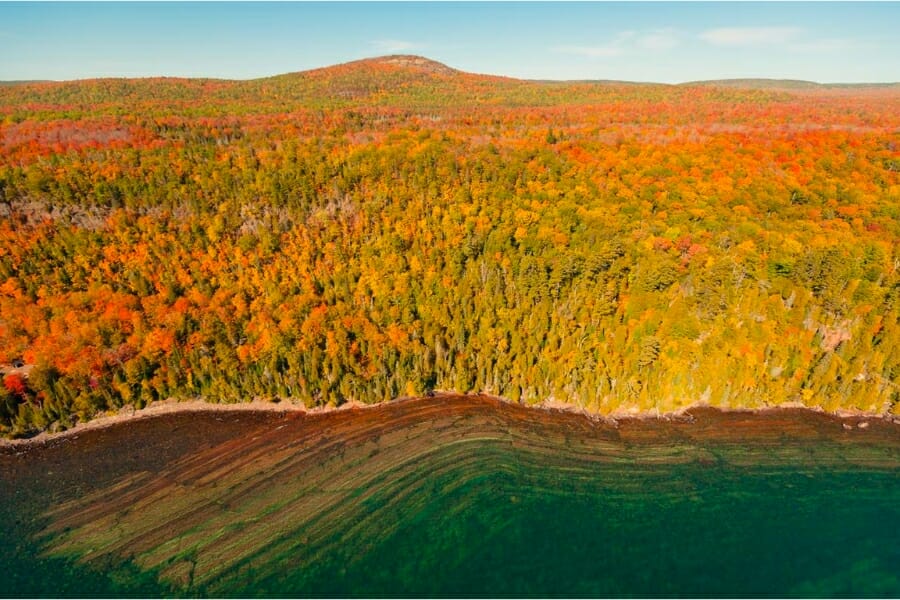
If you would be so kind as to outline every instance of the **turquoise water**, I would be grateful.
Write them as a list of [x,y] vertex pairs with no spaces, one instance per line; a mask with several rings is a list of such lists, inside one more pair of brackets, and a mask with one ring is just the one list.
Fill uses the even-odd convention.
[[[488,440],[450,451],[439,448],[422,456],[419,468],[384,472],[370,487],[356,491],[325,514],[324,535],[314,535],[316,522],[280,530],[259,550],[242,555],[228,570],[199,584],[177,585],[154,570],[141,569],[129,556],[87,562],[50,552],[55,540],[40,533],[49,522],[47,508],[93,487],[101,489],[139,464],[118,464],[116,454],[108,458],[109,481],[92,482],[74,470],[80,457],[66,455],[68,480],[54,487],[54,477],[17,478],[14,486],[0,476],[0,590],[3,596],[74,597],[165,596],[312,597],[900,597],[900,470],[889,461],[874,468],[815,463],[741,467],[723,461],[652,465],[623,460],[600,464],[558,454],[544,455]],[[335,458],[338,465],[363,461],[349,450],[346,458]],[[237,515],[249,515],[247,505],[227,507]],[[304,480],[291,477],[286,485],[302,488]],[[236,518],[231,527],[240,529],[250,523]],[[743,449],[730,446],[728,451],[738,455]],[[160,457],[154,470],[168,463]]]

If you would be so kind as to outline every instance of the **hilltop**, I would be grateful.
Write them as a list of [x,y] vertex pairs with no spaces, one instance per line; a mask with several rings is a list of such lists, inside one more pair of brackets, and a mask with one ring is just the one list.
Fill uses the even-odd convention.
[[358,60],[333,66],[302,72],[300,74],[312,74],[318,72],[344,68],[358,68],[363,69],[387,66],[410,71],[430,74],[449,75],[460,74],[461,72],[437,61],[425,57],[414,55],[388,55]]

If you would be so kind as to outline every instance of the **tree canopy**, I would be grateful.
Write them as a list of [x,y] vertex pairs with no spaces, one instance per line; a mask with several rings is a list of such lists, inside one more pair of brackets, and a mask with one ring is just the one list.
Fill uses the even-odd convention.
[[298,398],[310,406],[383,400],[432,390],[486,391],[528,404],[553,398],[606,414],[618,410],[670,410],[698,402],[730,407],[755,407],[790,402],[833,409],[897,410],[900,372],[900,92],[893,88],[766,90],[721,87],[529,82],[371,61],[253,81],[147,79],[0,86],[0,363],[34,365],[26,378],[8,367],[0,394],[0,429],[14,436],[72,424],[106,410],[169,397],[202,397],[218,403],[261,398]]

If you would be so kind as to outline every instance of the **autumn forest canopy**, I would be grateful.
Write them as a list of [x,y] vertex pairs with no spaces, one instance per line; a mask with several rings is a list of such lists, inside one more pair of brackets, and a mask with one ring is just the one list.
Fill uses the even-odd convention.
[[900,91],[899,87],[675,86],[588,82],[531,82],[463,73],[423,59],[396,56],[252,81],[150,79],[0,85],[0,414],[0,433],[19,436],[69,426],[105,411],[171,397],[234,403],[258,398],[300,401],[310,406],[379,401],[436,390],[484,391],[528,404],[557,399],[597,412],[673,410],[694,403],[753,408],[790,402],[830,409],[900,412]]

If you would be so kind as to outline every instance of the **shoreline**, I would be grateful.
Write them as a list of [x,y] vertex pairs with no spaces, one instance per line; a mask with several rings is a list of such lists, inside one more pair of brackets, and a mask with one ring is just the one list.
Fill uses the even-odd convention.
[[[682,417],[691,410],[702,409],[712,409],[723,413],[761,415],[786,410],[799,410],[826,415],[842,420],[882,420],[889,424],[900,425],[900,416],[887,413],[876,413],[851,409],[829,411],[817,406],[810,407],[799,403],[788,403],[760,408],[721,408],[702,403],[696,403],[671,411],[614,411],[608,414],[594,413],[576,405],[550,399],[536,404],[520,404],[509,399],[484,392],[459,393],[455,392],[437,391],[431,396],[411,397],[405,396],[386,401],[368,404],[353,400],[340,405],[309,408],[297,401],[283,400],[277,402],[255,399],[249,402],[235,403],[213,403],[198,399],[186,400],[169,399],[154,402],[143,408],[124,407],[114,414],[104,414],[60,432],[43,431],[32,437],[15,439],[0,437],[0,447],[21,447],[36,446],[78,435],[87,431],[104,429],[117,425],[160,416],[196,412],[216,413],[220,412],[295,413],[314,415],[346,411],[351,412],[374,409],[392,404],[410,402],[428,398],[445,398],[478,397],[502,403],[543,412],[564,413],[581,416],[593,422],[616,425],[620,421],[669,420]],[[857,427],[863,428],[869,425],[857,423]],[[844,423],[845,428],[854,428]]]

